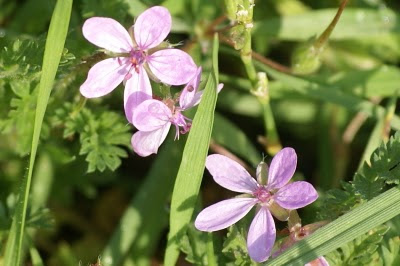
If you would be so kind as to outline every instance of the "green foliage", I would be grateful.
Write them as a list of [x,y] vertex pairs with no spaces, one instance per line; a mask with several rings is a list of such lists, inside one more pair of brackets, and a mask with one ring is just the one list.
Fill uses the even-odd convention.
[[334,265],[341,265],[345,266],[350,265],[375,265],[376,261],[378,257],[378,248],[383,239],[383,235],[388,231],[388,226],[382,225],[365,234],[346,244],[341,247],[337,250],[326,255],[326,258]]
[[381,245],[379,250],[380,260],[380,264],[383,265],[390,265],[394,266],[400,264],[400,237],[396,236],[391,238],[385,243]]
[[23,79],[17,79],[10,81],[9,85],[15,96],[10,99],[10,109],[8,113],[8,117],[0,121],[0,131],[4,134],[9,134],[14,137],[15,150],[20,156],[26,155],[30,151],[33,129],[32,124],[25,122],[28,121],[33,121],[35,115],[34,111],[36,106],[37,89],[31,88],[34,83],[31,83],[27,80]]
[[224,242],[222,251],[229,259],[233,261],[233,265],[242,266],[249,265],[253,265],[254,263],[250,258],[248,254],[246,240],[246,233],[244,228],[240,228],[236,225],[234,225],[229,228],[229,233],[228,231],[227,237]]
[[125,0],[117,0],[113,1],[107,0],[83,0],[82,3],[82,17],[87,18],[95,16],[107,17],[111,17],[120,21],[124,21],[127,15],[126,10],[128,6]]
[[75,134],[79,134],[81,145],[79,155],[86,155],[86,160],[89,164],[88,168],[88,172],[94,172],[96,169],[102,172],[107,168],[111,170],[118,168],[121,163],[121,158],[125,158],[128,154],[123,147],[130,148],[130,128],[123,117],[118,113],[102,110],[95,113],[86,108],[79,110],[74,110],[70,103],[66,103],[63,108],[56,110],[56,116],[54,120],[55,125],[60,125],[64,120],[65,126],[63,134],[64,138],[70,138]]
[[354,194],[354,189],[352,185],[348,183],[342,182],[343,190],[339,189],[333,189],[328,192],[324,197],[320,206],[324,206],[318,214],[320,220],[324,220],[327,219],[331,220],[336,218],[348,212],[349,211],[360,202],[360,198]]
[[360,195],[364,199],[371,199],[380,193],[384,186],[384,182],[387,184],[400,184],[400,132],[396,132],[396,134],[390,138],[387,143],[383,143],[375,150],[371,156],[371,165],[364,163],[361,169],[355,174],[353,184],[356,193]]
[[11,41],[4,46],[0,53],[0,78],[20,78],[33,73],[39,71],[43,56],[44,48],[44,38],[40,38],[35,40],[22,40],[18,39],[14,41]]
[[207,233],[202,232],[198,230],[194,227],[192,223],[187,227],[186,233],[179,241],[180,250],[186,254],[186,260],[191,263],[195,265],[208,265],[206,252],[207,250]]

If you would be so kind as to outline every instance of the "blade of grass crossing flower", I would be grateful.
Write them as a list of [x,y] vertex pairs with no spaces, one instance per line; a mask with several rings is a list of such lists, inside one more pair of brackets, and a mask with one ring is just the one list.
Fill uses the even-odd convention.
[[215,34],[213,46],[213,70],[210,74],[207,81],[204,95],[193,120],[193,124],[186,143],[177,177],[175,183],[171,203],[170,224],[170,228],[164,262],[164,265],[175,265],[179,255],[178,239],[185,231],[186,225],[190,222],[197,199],[203,174],[213,126],[214,112],[217,96],[216,90],[218,82],[218,38]]
[[26,177],[21,180],[22,184],[20,188],[19,200],[13,220],[11,231],[7,243],[5,255],[4,265],[13,266],[17,266],[21,265],[22,248],[24,240],[24,232],[28,200],[34,164],[43,120],[48,101],[58,67],[67,34],[73,0],[59,0],[56,4],[51,20],[47,37],[43,59],[42,70],[37,101],[33,135],[30,157],[28,173]]
[[268,261],[265,265],[302,265],[330,252],[338,248],[344,244],[350,241],[400,214],[400,189],[396,187],[389,190],[375,198],[367,202],[325,226],[319,229],[313,234],[305,239],[300,241],[276,258]]
[[138,258],[151,254],[156,243],[163,229],[166,225],[168,220],[168,215],[165,209],[166,204],[172,190],[174,182],[179,166],[181,160],[184,143],[184,136],[178,141],[173,141],[173,135],[175,134],[172,130],[167,140],[161,148],[159,153],[151,169],[137,193],[132,199],[112,237],[103,251],[101,256],[102,265],[107,266],[122,265],[126,256],[131,251],[136,264]]

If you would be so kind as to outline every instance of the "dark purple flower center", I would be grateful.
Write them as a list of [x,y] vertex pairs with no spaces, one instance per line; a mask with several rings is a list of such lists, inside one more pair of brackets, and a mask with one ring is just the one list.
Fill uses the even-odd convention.
[[268,190],[264,187],[259,187],[253,194],[260,202],[264,203],[269,201],[271,197],[271,195]]

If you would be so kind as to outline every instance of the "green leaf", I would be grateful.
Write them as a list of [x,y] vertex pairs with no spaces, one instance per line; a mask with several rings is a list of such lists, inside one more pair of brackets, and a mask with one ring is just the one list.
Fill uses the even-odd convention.
[[37,249],[32,245],[30,248],[30,254],[32,262],[32,266],[44,266],[43,260],[42,259]]
[[[300,14],[277,17],[255,23],[253,30],[253,36],[261,35],[271,38],[276,38],[282,40],[292,40],[290,41],[306,40],[315,35],[323,31],[329,24],[336,13],[338,9],[323,9],[321,10],[313,10]],[[332,40],[336,40],[375,37],[390,33],[399,31],[399,17],[395,12],[388,8],[381,9],[377,10],[361,8],[346,8],[343,13],[330,38]]]
[[316,231],[310,236],[305,239],[298,242],[279,256],[267,262],[265,265],[290,265],[305,264],[342,246],[346,243],[382,224],[394,217],[400,214],[400,208],[398,208],[400,201],[400,191],[397,187],[389,190],[368,202],[363,204],[332,222]]
[[186,260],[191,263],[195,265],[208,265],[207,256],[207,240],[208,238],[207,233],[202,232],[196,229],[192,224],[188,224],[186,233],[179,239],[179,246],[182,252],[186,254]]
[[171,204],[170,224],[170,228],[164,262],[165,265],[175,265],[179,255],[179,251],[178,242],[185,232],[187,224],[190,222],[199,191],[205,165],[205,161],[209,146],[213,124],[215,107],[217,98],[218,70],[218,40],[217,35],[214,37],[213,52],[213,70],[210,74],[207,81],[204,95],[194,118],[192,127],[183,153],[182,160],[178,173],[173,192]]
[[380,246],[380,250],[379,251],[381,260],[383,265],[399,265],[400,261],[400,237],[396,236],[389,239],[388,242],[383,245]]
[[246,234],[245,230],[237,225],[232,225],[229,229],[226,239],[225,239],[222,251],[227,257],[234,261],[234,265],[242,266],[251,265],[255,264],[249,256],[247,247]]
[[30,158],[29,167],[27,176],[22,179],[22,184],[20,188],[18,204],[7,243],[4,261],[5,265],[14,266],[19,266],[21,263],[22,251],[24,239],[26,217],[29,194],[34,163],[37,151],[42,124],[45,112],[62,53],[68,29],[72,6],[72,0],[65,0],[61,1],[57,1],[50,24],[47,38],[45,48],[42,67],[42,73],[40,81],[37,102]]
[[400,133],[398,130],[395,135],[391,137],[387,143],[382,143],[374,152],[371,156],[371,165],[364,163],[362,167],[359,172],[355,174],[354,181],[356,182],[354,185],[361,195],[363,195],[363,181],[370,180],[369,182],[375,181],[375,183],[384,182],[388,184],[400,184]]
[[98,110],[93,113],[90,109],[84,108],[78,111],[79,106],[74,106],[67,102],[63,107],[56,110],[55,114],[52,118],[52,123],[56,126],[64,126],[64,138],[70,138],[75,134],[79,134],[81,144],[80,155],[87,155],[86,160],[88,163],[88,173],[98,170],[102,172],[107,168],[113,171],[119,167],[121,163],[121,159],[129,156],[123,147],[130,148],[130,139],[131,137],[130,128],[127,124],[125,118],[121,115],[117,113],[103,110]]

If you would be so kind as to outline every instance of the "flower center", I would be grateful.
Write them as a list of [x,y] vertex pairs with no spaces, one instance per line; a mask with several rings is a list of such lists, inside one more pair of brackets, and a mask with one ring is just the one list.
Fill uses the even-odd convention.
[[182,110],[181,108],[176,106],[176,100],[169,98],[163,101],[166,106],[171,110],[172,116],[169,121],[175,126],[176,130],[176,132],[175,139],[179,139],[179,134],[185,134],[190,130],[191,126],[191,120],[183,115],[181,112]]
[[132,50],[130,53],[130,59],[129,57],[130,62],[137,73],[139,73],[139,66],[143,64],[145,60],[145,56],[146,56],[145,52],[141,50]]
[[271,197],[271,195],[268,190],[264,187],[259,187],[253,194],[260,202],[264,203],[269,201]]

